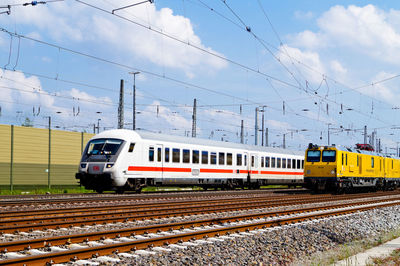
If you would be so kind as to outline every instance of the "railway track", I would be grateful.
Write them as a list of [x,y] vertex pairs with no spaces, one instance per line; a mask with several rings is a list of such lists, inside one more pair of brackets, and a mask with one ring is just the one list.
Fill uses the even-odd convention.
[[[345,199],[350,199],[354,200],[364,197],[364,194],[356,194],[343,196],[319,195],[318,196],[306,195],[302,197],[294,196],[284,197],[286,198],[279,197],[235,198],[213,200],[190,200],[167,202],[138,203],[134,205],[129,205],[102,207],[84,207],[68,209],[58,209],[26,211],[21,212],[15,211],[0,213],[0,233],[26,232],[30,230],[57,229],[63,227],[79,226],[140,220],[154,219],[158,219],[171,217],[204,214],[216,212],[229,212],[247,209],[268,208],[321,202],[326,202],[339,201]],[[378,193],[372,197],[377,197],[388,194]]]
[[[116,254],[146,248],[150,246],[164,246],[185,241],[192,241],[206,237],[205,242],[212,237],[248,231],[299,222],[307,220],[346,214],[377,208],[399,205],[400,201],[398,197],[377,199],[354,203],[348,203],[338,202],[320,206],[304,208],[294,208],[278,211],[270,211],[234,216],[182,222],[170,224],[163,224],[129,228],[104,232],[99,232],[22,241],[1,243],[0,250],[7,250],[7,252],[24,250],[28,252],[33,249],[41,249],[43,254],[12,259],[0,260],[0,265],[19,265],[23,264],[36,265],[43,265],[47,263],[60,263],[82,259],[86,259],[104,255]],[[90,242],[112,239],[108,245],[104,242],[90,247]],[[66,249],[75,243],[81,243],[80,248],[74,249]],[[57,245],[61,245],[56,253],[50,250]]]

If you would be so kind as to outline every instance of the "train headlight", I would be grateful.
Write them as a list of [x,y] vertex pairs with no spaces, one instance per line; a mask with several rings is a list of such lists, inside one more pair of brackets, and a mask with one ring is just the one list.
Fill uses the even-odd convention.
[[331,172],[330,172],[333,176],[335,174],[335,170],[331,170]]
[[311,170],[307,170],[306,172],[308,175],[311,174]]
[[80,166],[82,168],[86,168],[87,164],[85,163],[81,163]]
[[106,168],[110,168],[113,167],[114,163],[107,163],[106,166]]

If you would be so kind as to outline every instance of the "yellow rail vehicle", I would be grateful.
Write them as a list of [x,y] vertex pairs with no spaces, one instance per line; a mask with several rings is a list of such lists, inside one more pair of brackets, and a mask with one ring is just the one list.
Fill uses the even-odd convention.
[[356,149],[332,146],[322,146],[314,145],[310,143],[305,155],[306,157],[304,169],[304,181],[306,187],[315,191],[333,191],[340,192],[348,190],[356,189],[381,190],[397,188],[400,183],[400,158],[394,158],[370,151],[354,148]]

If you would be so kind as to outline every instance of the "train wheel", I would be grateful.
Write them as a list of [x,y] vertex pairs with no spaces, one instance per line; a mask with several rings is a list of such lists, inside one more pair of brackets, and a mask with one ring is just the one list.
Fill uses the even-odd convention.
[[116,193],[119,194],[123,194],[125,192],[124,188],[120,187],[118,189],[117,187]]

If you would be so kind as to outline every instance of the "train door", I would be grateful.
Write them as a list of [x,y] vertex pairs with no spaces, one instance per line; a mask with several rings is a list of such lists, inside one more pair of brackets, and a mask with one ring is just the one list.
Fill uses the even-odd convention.
[[163,145],[161,144],[156,144],[156,156],[155,160],[156,166],[155,164],[157,171],[157,178],[160,178],[163,182],[163,174],[164,156],[164,152]]

